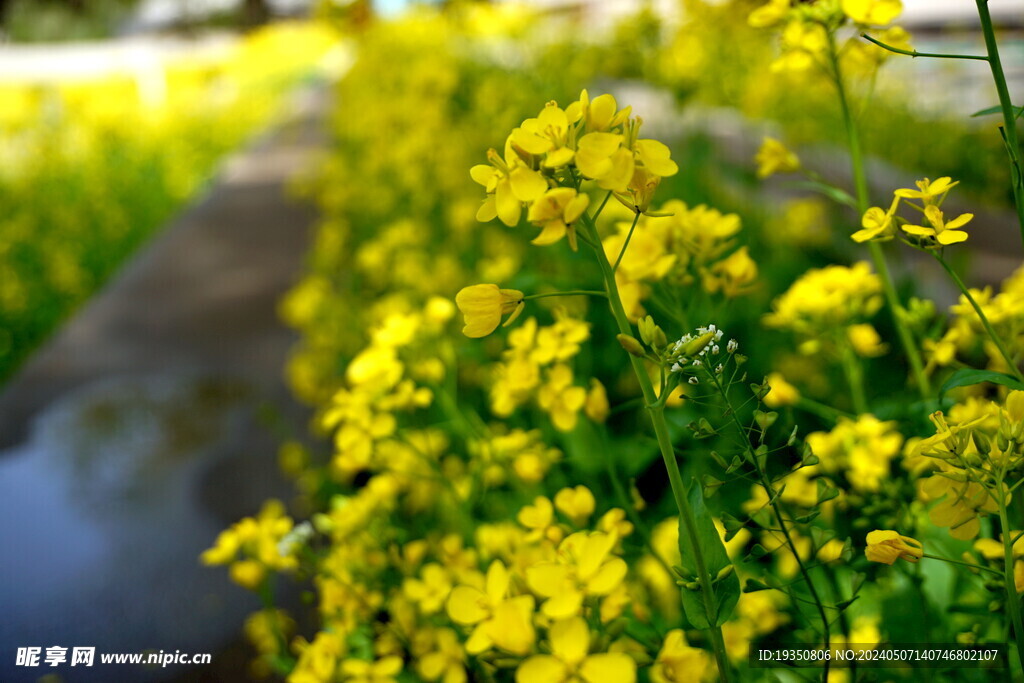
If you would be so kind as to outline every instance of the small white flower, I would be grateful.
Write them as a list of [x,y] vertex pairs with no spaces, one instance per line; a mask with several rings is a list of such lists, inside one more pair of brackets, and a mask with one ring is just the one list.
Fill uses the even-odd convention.
[[670,370],[673,372],[680,372],[684,369],[683,368],[678,361],[671,366]]
[[711,353],[717,355],[720,351],[720,347],[716,344],[711,347]]
[[721,340],[723,336],[723,332],[720,330],[716,330],[716,335],[715,333],[714,339],[716,342]]
[[703,364],[702,363],[699,359],[694,359],[691,364],[695,367],[699,367]]
[[699,384],[699,381],[697,377],[690,377],[688,381],[691,385],[695,385]]
[[313,536],[315,532],[312,524],[308,521],[304,521],[294,527],[279,540],[277,547],[278,554],[282,556],[287,556],[296,549],[306,544]]
[[738,343],[735,339],[731,339],[727,345],[727,350],[730,354],[735,352],[738,348]]
[[715,369],[716,374],[720,374],[724,371],[724,366],[720,363]]

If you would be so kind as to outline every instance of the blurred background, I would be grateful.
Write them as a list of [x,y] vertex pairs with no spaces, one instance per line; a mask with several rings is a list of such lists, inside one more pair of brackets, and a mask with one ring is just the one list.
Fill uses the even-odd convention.
[[[821,88],[781,87],[766,76],[774,43],[745,24],[755,0],[538,0],[522,3],[434,2],[428,10],[400,0],[0,0],[0,521],[0,681],[35,680],[48,672],[14,665],[17,647],[95,646],[98,652],[211,652],[211,666],[144,668],[59,669],[50,680],[251,680],[240,625],[259,602],[196,559],[223,527],[290,489],[278,468],[278,445],[303,433],[310,411],[286,386],[282,371],[298,335],[278,319],[278,301],[303,274],[319,212],[302,200],[303,179],[329,159],[333,141],[346,130],[339,87],[374,25],[403,21],[414,27],[416,12],[459,13],[483,61],[496,68],[564,71],[558,87],[609,91],[643,109],[649,135],[673,141],[673,157],[688,159],[676,183],[716,183],[717,200],[791,214],[773,231],[800,230],[814,244],[814,207],[794,205],[795,190],[775,180],[754,191],[752,158],[765,133],[782,137],[827,178],[847,182],[840,135]],[[985,63],[894,58],[880,74],[857,85],[873,110],[863,123],[878,195],[925,175],[957,177],[975,215],[969,271],[977,285],[999,282],[1021,264],[1012,245],[1014,218],[995,116],[972,115],[997,103]],[[905,0],[902,23],[921,51],[982,53],[974,4],[965,0]],[[1012,96],[1024,98],[1024,0],[992,0]],[[390,62],[379,48],[370,67],[384,73],[411,65]],[[499,4],[474,25],[466,6]],[[926,280],[932,275],[910,259],[899,267]],[[854,248],[841,239],[828,247],[840,252]],[[938,300],[953,300],[935,279]]]

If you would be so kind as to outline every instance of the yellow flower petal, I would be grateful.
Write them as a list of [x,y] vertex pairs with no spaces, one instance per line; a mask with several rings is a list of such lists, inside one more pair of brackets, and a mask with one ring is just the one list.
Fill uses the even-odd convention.
[[447,611],[452,620],[458,623],[466,625],[475,624],[485,619],[490,615],[488,596],[478,589],[468,586],[458,586],[452,590],[447,602]]
[[516,683],[564,683],[567,679],[568,672],[564,664],[555,657],[548,655],[536,655],[527,659],[519,665],[515,677]]
[[583,661],[589,648],[590,634],[586,623],[581,617],[575,617],[556,622],[549,628],[549,638],[553,654],[566,664],[573,666]]
[[[580,668],[581,677],[588,683],[634,683],[636,679],[636,662],[625,653],[606,653],[592,655],[586,658]],[[688,679],[681,677],[680,681]],[[686,673],[680,672],[685,677]]]

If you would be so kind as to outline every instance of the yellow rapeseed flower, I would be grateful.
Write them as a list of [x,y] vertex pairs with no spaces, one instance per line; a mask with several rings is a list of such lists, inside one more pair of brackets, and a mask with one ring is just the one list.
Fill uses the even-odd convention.
[[852,239],[860,244],[866,241],[886,241],[892,239],[895,235],[895,223],[894,219],[901,197],[896,195],[888,211],[878,207],[870,207],[862,218],[862,228],[851,235]]
[[588,418],[597,423],[604,423],[610,412],[610,406],[606,390],[603,384],[597,378],[592,378],[584,407],[584,411]]
[[881,338],[874,326],[869,323],[861,323],[852,325],[847,328],[847,336],[853,349],[859,356],[866,357],[874,357],[882,355],[887,352],[888,346],[882,342]]
[[869,533],[866,538],[865,556],[870,561],[892,565],[896,560],[901,558],[915,564],[923,555],[923,547],[920,542],[912,538],[900,535],[898,532],[890,530],[876,530]]
[[702,649],[689,645],[684,632],[680,629],[674,629],[667,634],[660,651],[650,671],[651,683],[699,683],[711,679],[716,670],[714,662],[709,653]]
[[753,27],[758,28],[770,27],[779,23],[785,18],[790,9],[790,0],[770,0],[766,4],[753,10],[748,17],[748,24]]
[[527,595],[508,597],[511,577],[504,565],[496,559],[488,569],[483,590],[473,586],[459,585],[452,590],[447,602],[447,611],[452,620],[459,624],[475,626],[465,646],[468,653],[478,654],[495,646],[515,654],[526,655],[532,648],[536,639],[532,620],[534,609],[534,597]]
[[799,158],[780,141],[774,138],[766,136],[754,159],[758,163],[757,177],[765,178],[776,173],[790,173],[798,171],[801,167]]
[[559,364],[551,368],[546,383],[539,388],[537,395],[538,405],[550,415],[552,422],[557,429],[564,432],[570,432],[576,425],[579,411],[584,408],[587,398],[587,392],[585,388],[573,384],[573,374],[570,366]]
[[842,10],[854,23],[876,26],[886,25],[896,18],[902,11],[902,0],[842,0]]
[[596,503],[593,493],[586,487],[581,485],[574,488],[563,488],[554,496],[554,504],[557,509],[568,517],[578,526],[584,525],[594,511]]
[[556,562],[541,562],[527,569],[527,584],[533,592],[547,599],[541,607],[543,613],[553,618],[565,618],[579,614],[586,596],[607,596],[624,580],[627,570],[626,562],[611,553],[618,541],[618,535],[599,532],[579,532],[569,536],[560,544]]
[[542,232],[531,242],[536,245],[550,245],[567,236],[571,249],[576,250],[575,223],[583,214],[589,203],[589,195],[579,194],[575,189],[560,187],[549,190],[532,204],[528,212],[528,220],[542,228]]
[[790,405],[794,405],[800,400],[800,391],[786,380],[780,372],[772,372],[765,378],[770,387],[769,393],[763,399],[764,404],[770,408],[773,408]]
[[627,121],[631,113],[631,106],[618,111],[616,99],[610,94],[604,94],[590,100],[588,92],[585,88],[581,93],[579,100],[569,105],[566,110],[566,114],[569,120],[573,122],[583,120],[587,132],[605,131],[623,124]]
[[758,268],[756,262],[750,257],[748,247],[744,246],[734,252],[729,256],[717,262],[703,272],[703,286],[710,293],[721,291],[726,297],[731,298],[749,293],[753,291],[758,275]]
[[403,659],[398,656],[388,656],[373,662],[359,659],[348,659],[342,662],[340,669],[343,676],[341,680],[345,683],[397,683],[396,677],[400,674],[403,668]]
[[505,324],[507,325],[516,319],[525,306],[524,296],[521,291],[510,289],[500,289],[496,284],[480,284],[463,288],[456,296],[456,304],[464,315],[465,323],[462,333],[471,338],[478,338],[486,336],[493,332],[501,323],[502,316],[511,314]]
[[950,189],[958,184],[960,181],[952,181],[950,177],[941,177],[933,181],[928,178],[916,181],[917,190],[907,188],[897,189],[894,194],[897,198],[920,199],[926,205],[936,203],[937,198],[941,200]]
[[930,204],[925,207],[925,218],[930,222],[930,227],[914,225],[904,225],[902,229],[909,234],[920,237],[933,238],[939,245],[944,246],[962,242],[967,240],[968,234],[961,228],[973,218],[973,213],[961,214],[956,218],[949,221],[945,221],[943,212],[935,204]]
[[629,655],[619,652],[589,654],[591,636],[586,623],[582,618],[574,617],[553,623],[547,636],[551,647],[551,655],[534,655],[522,662],[516,672],[516,683],[576,683],[583,681],[590,683],[633,683],[636,679],[636,663]]
[[623,135],[606,132],[593,132],[585,135],[579,140],[575,159],[577,168],[586,177],[596,181],[600,188],[621,193],[626,192],[632,179],[635,168],[634,154],[627,148],[623,146]]
[[477,221],[486,222],[498,217],[506,226],[513,227],[519,223],[523,204],[533,202],[548,189],[548,184],[542,175],[528,166],[514,149],[511,134],[506,142],[504,159],[493,149],[488,151],[489,164],[474,165],[469,171],[473,180],[485,187],[488,195],[477,214]]

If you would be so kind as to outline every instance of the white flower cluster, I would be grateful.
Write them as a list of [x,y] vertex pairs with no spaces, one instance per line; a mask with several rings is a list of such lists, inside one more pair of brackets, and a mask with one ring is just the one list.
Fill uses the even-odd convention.
[[[669,369],[673,372],[681,373],[688,367],[697,368],[707,363],[711,363],[715,361],[721,352],[720,343],[725,334],[712,323],[705,327],[698,327],[695,334],[686,334],[672,345],[670,357],[676,359]],[[730,339],[726,345],[726,352],[733,355],[738,348],[738,342],[734,339]],[[720,361],[715,367],[715,373],[721,373],[725,367]],[[698,384],[699,380],[695,377],[690,377],[688,381],[692,384]],[[699,349],[693,349],[694,343],[700,344]],[[699,342],[702,338],[706,340],[703,344]]]

